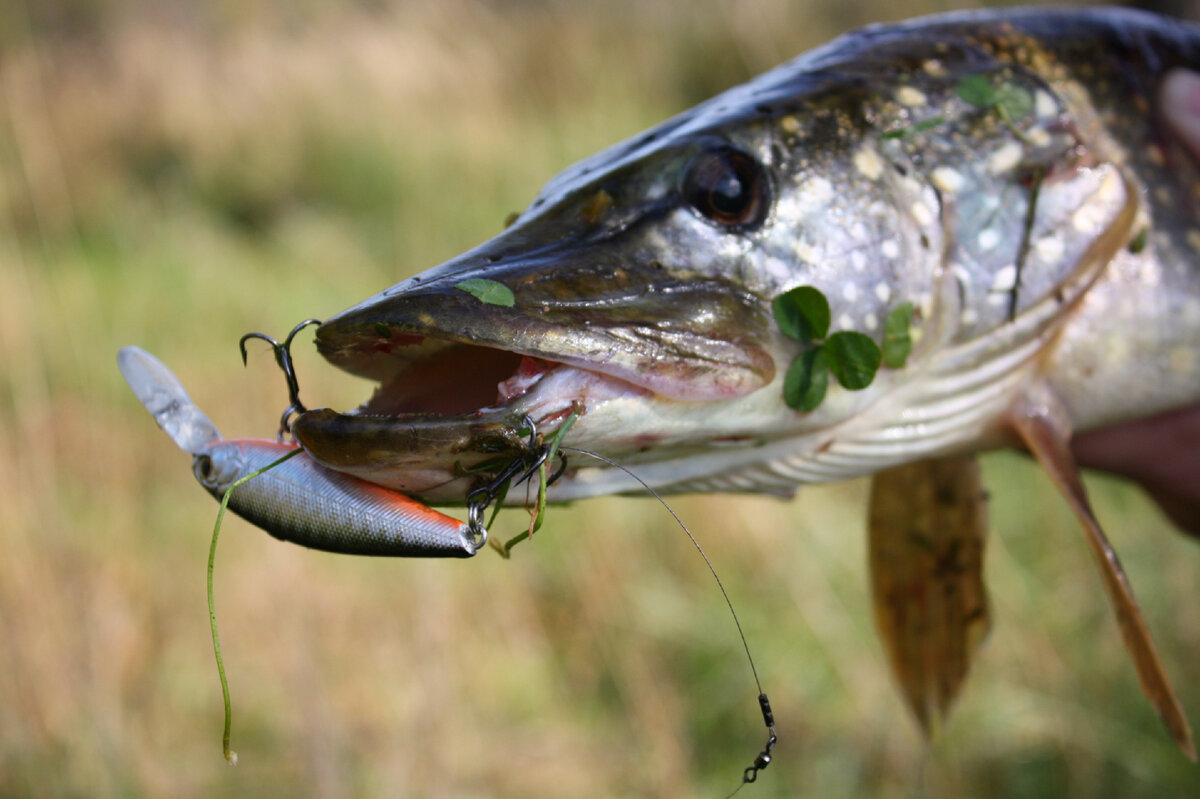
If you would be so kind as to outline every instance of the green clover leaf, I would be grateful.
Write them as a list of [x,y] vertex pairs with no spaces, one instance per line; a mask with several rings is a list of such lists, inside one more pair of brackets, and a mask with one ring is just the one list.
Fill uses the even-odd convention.
[[910,325],[915,312],[912,302],[900,303],[886,318],[881,349],[870,336],[854,331],[839,331],[827,336],[831,319],[830,305],[824,294],[813,286],[800,286],[782,294],[773,300],[773,314],[782,332],[805,345],[784,374],[783,393],[786,404],[792,409],[806,413],[815,410],[825,398],[831,374],[842,387],[853,391],[862,390],[872,383],[881,364],[897,369],[904,366],[913,346]]
[[861,390],[870,385],[881,363],[881,350],[869,336],[853,331],[839,331],[828,338],[824,346],[825,358],[832,373],[840,385],[849,390]]
[[816,409],[824,399],[828,385],[828,368],[822,347],[818,346],[803,352],[793,361],[785,375],[783,391],[786,404],[792,409],[807,413]]
[[515,300],[513,292],[505,285],[493,280],[481,278],[467,280],[456,284],[455,288],[472,295],[484,304],[508,307],[513,307]]
[[773,312],[777,323],[784,334],[796,340],[807,343],[816,341],[826,337],[831,321],[831,314],[828,301],[819,290],[811,286],[799,286],[775,298],[773,302]]

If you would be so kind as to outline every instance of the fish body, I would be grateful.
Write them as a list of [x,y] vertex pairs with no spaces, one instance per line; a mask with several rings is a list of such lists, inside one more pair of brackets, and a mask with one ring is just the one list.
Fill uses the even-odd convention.
[[[460,503],[474,484],[461,470],[509,447],[495,431],[515,429],[528,416],[549,432],[574,409],[581,414],[565,441],[633,466],[647,483],[666,491],[763,491],[786,495],[799,484],[867,474],[899,463],[1013,443],[1012,408],[1033,384],[1045,385],[1076,431],[1142,417],[1200,400],[1200,226],[1197,163],[1158,117],[1157,86],[1172,67],[1200,66],[1200,28],[1139,11],[1081,9],[970,12],[853,32],[566,170],[500,236],[331,318],[317,331],[317,347],[333,364],[381,383],[374,397],[354,412],[310,411],[296,420],[295,436],[318,463],[429,500]],[[830,304],[830,334],[852,330],[881,342],[888,315],[911,302],[913,350],[902,368],[881,368],[867,389],[833,387],[817,408],[801,413],[784,402],[783,380],[805,346],[783,334],[772,313],[773,300],[797,286],[815,286]],[[572,463],[548,496],[557,501],[632,489],[617,469]],[[502,285],[512,303],[483,300],[463,287],[469,280]]]

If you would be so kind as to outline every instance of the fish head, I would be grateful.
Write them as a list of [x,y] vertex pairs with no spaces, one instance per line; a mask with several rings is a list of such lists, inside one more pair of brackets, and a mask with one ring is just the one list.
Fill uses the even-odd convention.
[[[1003,392],[987,395],[987,363],[1007,379],[1050,339],[1047,331],[1081,293],[1086,280],[1129,238],[1133,196],[1115,169],[1077,156],[1084,149],[1068,124],[1045,133],[1039,144],[958,97],[953,62],[922,74],[909,42],[900,41],[904,69],[888,60],[888,43],[868,39],[816,51],[565,170],[500,236],[332,317],[316,330],[317,349],[334,365],[380,384],[372,398],[349,414],[323,409],[299,416],[293,432],[310,454],[324,465],[433,501],[461,501],[476,481],[473,469],[528,450],[529,420],[545,436],[576,414],[565,443],[632,466],[652,485],[670,490],[749,490],[788,493],[796,483],[862,474],[913,456],[915,437],[934,453],[986,435],[984,416],[1004,404]],[[867,388],[852,391],[834,383],[816,409],[800,412],[783,401],[787,371],[812,345],[785,336],[773,314],[774,300],[799,285],[815,287],[830,303],[829,335],[850,330],[881,342],[887,317],[905,306],[914,350],[903,369],[881,369]],[[566,499],[636,488],[619,470],[574,458],[549,498]],[[1024,234],[1062,238],[1054,258],[1021,277],[1036,292],[985,297],[1012,269]],[[1005,71],[1005,81],[1027,80],[1030,96],[1041,88],[1038,77]],[[1011,248],[980,249],[982,228]],[[961,407],[981,409],[971,419],[946,418]],[[919,406],[938,407],[934,426]],[[950,393],[951,377],[970,390]],[[980,199],[1011,197],[995,206]]]
[[[607,173],[545,195],[501,235],[479,247],[397,285],[332,318],[319,328],[316,343],[324,356],[343,369],[390,385],[372,408],[391,402],[401,411],[423,410],[417,397],[432,393],[427,374],[412,369],[419,362],[448,377],[455,389],[429,398],[434,412],[455,413],[487,406],[496,400],[496,383],[511,376],[521,358],[579,367],[676,400],[714,399],[741,395],[765,385],[773,374],[773,362],[763,346],[767,324],[754,288],[730,274],[694,265],[694,248],[712,245],[693,240],[697,227],[693,214],[682,212],[679,181],[698,147],[675,147],[648,154]],[[731,200],[744,203],[742,232],[749,235],[769,208],[770,181],[758,162],[728,146],[714,150],[742,167],[746,196]]]

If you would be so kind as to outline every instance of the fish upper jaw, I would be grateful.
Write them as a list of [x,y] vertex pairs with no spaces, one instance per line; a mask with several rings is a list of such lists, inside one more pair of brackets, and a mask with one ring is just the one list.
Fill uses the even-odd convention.
[[[472,252],[393,288],[334,317],[317,329],[317,349],[333,364],[352,373],[380,381],[394,397],[421,391],[414,384],[435,372],[461,384],[472,379],[463,369],[486,373],[489,382],[509,381],[523,357],[603,374],[661,396],[680,401],[714,400],[744,395],[769,383],[775,372],[774,360],[766,350],[769,304],[732,281],[717,277],[678,274],[636,251],[629,257],[568,242],[507,258],[488,250]],[[512,292],[512,306],[482,301],[461,287],[467,280],[496,282]],[[394,403],[389,410],[405,412],[405,403]],[[473,396],[468,405],[487,397]]]

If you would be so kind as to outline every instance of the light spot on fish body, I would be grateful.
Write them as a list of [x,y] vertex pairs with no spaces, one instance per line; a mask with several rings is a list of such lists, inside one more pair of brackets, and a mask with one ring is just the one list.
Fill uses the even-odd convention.
[[927,99],[925,94],[916,88],[909,86],[901,86],[896,93],[896,99],[902,105],[909,107],[919,107],[927,104]]
[[819,254],[815,248],[804,238],[799,238],[795,245],[795,254],[800,261],[807,263],[816,263],[819,259]]
[[1085,234],[1091,234],[1099,230],[1105,221],[1103,216],[1104,210],[1096,204],[1085,204],[1076,211],[1072,218],[1072,223],[1076,230]]
[[877,315],[869,311],[864,318],[864,323],[866,328],[871,331],[875,331],[879,325]]
[[833,195],[833,187],[829,180],[823,177],[818,176],[810,179],[803,184],[800,188],[801,193],[814,202],[822,202],[830,199]]
[[874,292],[877,299],[882,303],[886,303],[890,300],[891,294],[891,289],[888,284],[881,282],[875,286]]
[[950,193],[957,193],[962,187],[964,183],[964,178],[958,171],[946,166],[939,166],[932,170],[930,176],[933,183],[936,188],[943,192]]
[[864,146],[857,151],[852,159],[857,171],[869,180],[877,180],[882,174],[884,167],[883,161],[874,149]]
[[1017,280],[1017,269],[1015,264],[1010,264],[1001,268],[994,274],[991,291],[996,292],[1008,292],[1015,288]]
[[1037,147],[1047,147],[1052,143],[1052,138],[1046,129],[1041,127],[1035,127],[1026,132],[1026,136],[1030,143]]
[[1039,90],[1035,93],[1034,100],[1034,108],[1036,116],[1041,119],[1048,119],[1057,116],[1059,112],[1059,108],[1058,104],[1052,96],[1044,90]]
[[932,224],[934,220],[934,216],[932,211],[927,204],[921,201],[917,201],[912,204],[911,211],[914,221],[921,226],[928,226]]
[[931,319],[933,308],[933,298],[932,294],[928,292],[923,292],[918,298],[917,305],[923,319]]
[[1061,240],[1054,236],[1046,236],[1036,241],[1033,247],[1037,255],[1042,261],[1049,262],[1057,262],[1063,255],[1065,251],[1065,247]]
[[1001,235],[993,226],[980,231],[977,241],[980,251],[989,251],[995,248],[1000,243]]
[[787,134],[792,135],[799,133],[801,127],[799,122],[795,116],[788,115],[779,118],[779,125],[782,131]]
[[883,256],[889,259],[896,259],[900,253],[899,245],[895,239],[887,239],[880,244],[880,251]]
[[989,173],[993,175],[999,175],[1012,170],[1019,165],[1023,156],[1023,150],[1020,144],[1014,141],[1009,141],[1004,144],[988,158],[987,167]]
[[978,312],[973,308],[967,308],[962,311],[960,318],[961,324],[964,326],[969,326],[975,324],[978,320]]
[[922,69],[929,75],[933,77],[944,77],[946,74],[946,69],[940,60],[936,59],[927,59],[922,65]]
[[867,214],[878,219],[884,219],[890,216],[892,209],[888,204],[880,200],[876,200],[870,204],[867,209]]
[[860,250],[855,250],[850,253],[850,261],[853,268],[858,271],[864,270],[866,266],[866,255]]
[[842,295],[845,300],[852,303],[858,299],[858,288],[856,284],[852,282],[848,282],[843,286]]
[[837,323],[839,329],[846,330],[850,330],[854,327],[852,318],[847,314],[840,314]]

